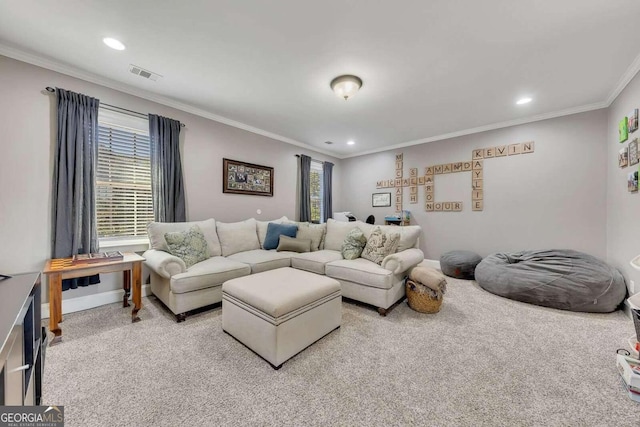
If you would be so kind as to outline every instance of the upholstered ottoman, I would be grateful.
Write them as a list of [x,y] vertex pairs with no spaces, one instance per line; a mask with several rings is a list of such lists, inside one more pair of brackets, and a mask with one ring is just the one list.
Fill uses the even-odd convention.
[[341,325],[341,290],[340,283],[332,278],[296,269],[285,267],[230,280],[223,283],[222,290],[222,329],[245,345],[270,363],[275,369],[279,369],[284,362]]

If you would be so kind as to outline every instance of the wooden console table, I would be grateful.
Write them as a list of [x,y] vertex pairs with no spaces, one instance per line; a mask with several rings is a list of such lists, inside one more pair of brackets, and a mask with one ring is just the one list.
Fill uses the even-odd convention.
[[50,345],[60,342],[62,338],[62,332],[58,323],[62,321],[62,280],[100,274],[116,272],[123,272],[123,286],[125,293],[123,297],[123,307],[129,306],[128,299],[131,288],[131,281],[133,281],[133,298],[132,323],[140,320],[137,314],[142,305],[141,301],[142,297],[141,280],[142,263],[144,258],[134,253],[124,253],[123,260],[72,265],[72,258],[51,259],[45,263],[44,274],[48,276],[49,282],[49,328],[55,336]]

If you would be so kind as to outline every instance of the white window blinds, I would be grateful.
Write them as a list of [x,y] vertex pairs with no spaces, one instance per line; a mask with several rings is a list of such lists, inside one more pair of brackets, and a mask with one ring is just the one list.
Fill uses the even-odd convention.
[[315,223],[321,223],[322,221],[324,208],[323,203],[323,166],[322,162],[311,160],[310,181],[311,214],[311,221]]
[[151,187],[150,150],[148,120],[111,111],[101,108],[99,112],[98,158],[96,180],[97,228],[99,238],[129,238],[137,236],[146,236],[146,225],[153,220],[153,211]]

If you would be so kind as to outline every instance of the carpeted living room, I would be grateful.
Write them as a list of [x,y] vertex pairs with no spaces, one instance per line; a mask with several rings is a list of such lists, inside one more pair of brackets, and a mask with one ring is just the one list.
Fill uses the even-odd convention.
[[634,41],[640,6],[636,0],[567,0],[560,2],[458,1],[376,3],[360,1],[128,2],[30,1],[0,3],[0,108],[3,154],[0,167],[0,426],[350,425],[505,426],[637,426],[640,413],[640,249],[636,243],[639,169],[640,49]]

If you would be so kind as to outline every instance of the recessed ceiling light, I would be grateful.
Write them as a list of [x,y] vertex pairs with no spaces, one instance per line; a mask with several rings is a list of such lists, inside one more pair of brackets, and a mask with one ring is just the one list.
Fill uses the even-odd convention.
[[516,102],[517,104],[518,105],[523,105],[531,102],[532,100],[533,99],[529,97],[525,97],[520,99]]
[[120,51],[125,49],[125,45],[117,39],[106,37],[107,38],[103,38],[103,42],[108,46],[113,49],[117,50],[121,50]]
[[349,145],[353,145],[356,143],[353,141],[348,141],[347,144]]

